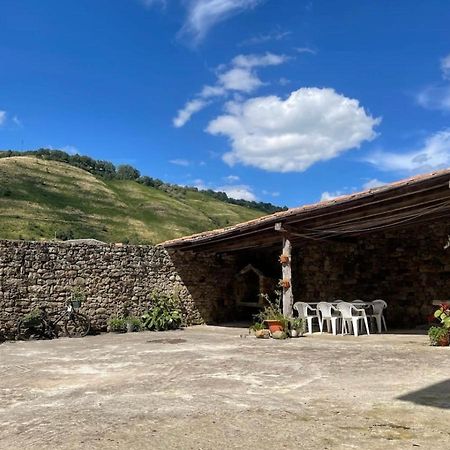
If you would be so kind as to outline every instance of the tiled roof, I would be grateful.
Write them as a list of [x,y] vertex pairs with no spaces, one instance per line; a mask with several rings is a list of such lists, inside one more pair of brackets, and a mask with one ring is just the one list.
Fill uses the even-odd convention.
[[163,242],[161,245],[168,248],[203,242],[204,241],[214,240],[214,238],[259,228],[262,226],[282,222],[287,219],[297,216],[305,216],[314,211],[321,210],[342,204],[343,205],[358,200],[365,199],[370,200],[376,195],[398,190],[409,186],[413,187],[427,181],[440,178],[446,176],[450,176],[450,168],[419,175],[388,184],[378,187],[359,192],[341,196],[330,200],[309,204],[268,215],[232,226],[199,233],[192,235]]

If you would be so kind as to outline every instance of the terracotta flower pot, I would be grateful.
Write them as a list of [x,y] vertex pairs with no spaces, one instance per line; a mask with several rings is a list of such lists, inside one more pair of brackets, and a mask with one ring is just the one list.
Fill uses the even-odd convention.
[[439,339],[437,343],[438,343],[438,346],[449,346],[450,341],[450,337],[449,334],[447,334]]
[[289,261],[289,257],[286,255],[282,255],[284,254],[280,255],[279,260],[281,264],[287,264]]
[[283,323],[281,321],[275,320],[266,320],[265,323],[266,323],[268,327],[270,332],[273,333],[277,331],[284,331]]

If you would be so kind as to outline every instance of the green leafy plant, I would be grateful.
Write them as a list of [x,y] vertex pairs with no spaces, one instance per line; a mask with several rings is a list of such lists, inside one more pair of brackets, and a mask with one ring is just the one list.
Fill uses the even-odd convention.
[[256,322],[250,326],[249,329],[251,331],[255,332],[266,328],[266,326],[261,322]]
[[126,318],[127,328],[128,331],[141,331],[141,330],[143,326],[142,322],[140,318],[135,316],[130,316]]
[[449,305],[445,304],[441,304],[439,309],[435,310],[434,317],[440,321],[441,326],[432,326],[428,331],[428,335],[430,339],[430,344],[435,346],[438,345],[448,345],[450,329],[450,309]]
[[439,345],[448,338],[449,330],[443,327],[432,326],[428,331],[428,335],[430,340],[430,344],[433,346],[437,346]]
[[175,293],[171,295],[152,293],[150,300],[150,309],[142,316],[142,320],[144,327],[152,331],[161,331],[181,328],[183,318],[181,310],[181,303],[177,294]]
[[295,317],[297,318],[291,318],[289,322],[290,328],[291,330],[295,330],[300,334],[304,333],[305,331],[305,320],[301,318]]
[[450,309],[449,305],[445,304],[441,304],[439,309],[435,311],[434,316],[436,318],[441,322],[442,327],[446,328],[448,331],[450,328]]
[[42,316],[42,312],[39,308],[35,308],[30,312],[23,317],[23,322],[24,326],[28,327],[32,327],[40,325]]
[[71,290],[71,298],[70,300],[74,308],[80,308],[82,304],[85,300],[86,299],[86,295],[84,291],[81,287],[77,286],[72,289]]
[[121,333],[123,333],[127,331],[127,319],[119,317],[112,317],[107,322],[109,330],[112,332]]

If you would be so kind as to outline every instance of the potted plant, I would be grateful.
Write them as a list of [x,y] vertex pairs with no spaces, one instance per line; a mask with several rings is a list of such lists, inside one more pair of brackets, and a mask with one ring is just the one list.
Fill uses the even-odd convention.
[[283,279],[279,281],[279,286],[285,289],[288,289],[291,285],[289,280],[287,279]]
[[268,303],[261,311],[256,317],[259,322],[267,325],[271,334],[272,334],[278,331],[286,331],[289,320],[286,316],[284,316],[279,305],[281,301],[281,292],[276,290],[277,299],[271,300],[267,294],[261,294],[262,296]]
[[83,290],[79,287],[75,287],[71,292],[71,296],[70,303],[73,309],[78,310],[81,306],[82,304],[85,300],[86,296]]
[[430,341],[430,345],[435,346],[448,346],[449,344],[449,333],[448,329],[445,328],[440,326],[433,326],[428,330],[428,334]]
[[441,304],[439,309],[434,312],[434,317],[440,321],[441,326],[433,326],[429,328],[428,335],[430,339],[430,344],[434,346],[449,346],[450,336],[449,337],[450,329],[450,309],[449,305],[445,304]]
[[289,261],[289,257],[290,256],[286,255],[283,254],[279,256],[279,260],[281,264],[287,264]]
[[305,331],[305,323],[304,319],[296,317],[297,318],[291,318],[289,322],[289,333],[291,337],[296,337],[303,336],[303,335]]

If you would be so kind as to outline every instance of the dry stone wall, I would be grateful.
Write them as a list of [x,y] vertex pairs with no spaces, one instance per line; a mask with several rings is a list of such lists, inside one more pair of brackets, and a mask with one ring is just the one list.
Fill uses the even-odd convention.
[[108,317],[122,311],[125,306],[134,314],[140,314],[147,308],[149,296],[153,291],[171,293],[177,291],[182,301],[184,313],[189,323],[201,322],[202,318],[188,290],[182,281],[168,253],[162,247],[75,244],[14,241],[0,241],[0,333],[7,336],[13,333],[17,319],[38,305],[47,305],[49,310],[58,310],[70,296],[71,289],[76,286],[81,286],[87,295],[87,299],[82,309],[90,318],[94,327],[99,330],[105,330]]

